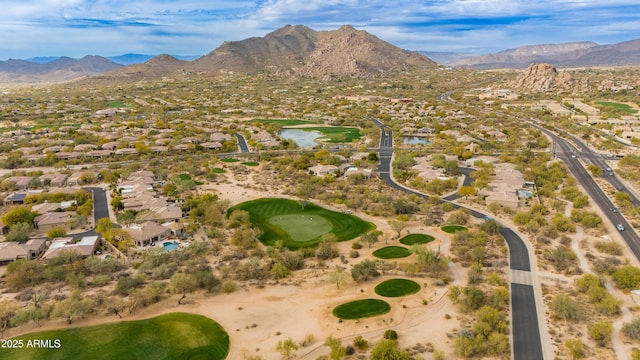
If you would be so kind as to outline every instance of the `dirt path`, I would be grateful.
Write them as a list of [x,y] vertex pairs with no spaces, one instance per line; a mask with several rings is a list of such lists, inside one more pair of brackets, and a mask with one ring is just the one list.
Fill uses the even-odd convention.
[[[627,307],[621,303],[620,308],[623,317],[613,323],[613,332],[611,338],[612,346],[618,360],[627,360],[628,358],[623,341],[621,338],[620,334],[622,327],[625,322],[630,322],[633,318],[631,313]],[[579,262],[579,266],[583,273],[593,274],[586,258],[582,252],[581,245],[584,239],[584,231],[582,227],[578,226],[576,228],[576,233],[573,237],[571,245],[572,249],[577,256]],[[602,278],[605,287],[610,293],[618,298],[622,298],[625,296],[619,293],[609,282]]]

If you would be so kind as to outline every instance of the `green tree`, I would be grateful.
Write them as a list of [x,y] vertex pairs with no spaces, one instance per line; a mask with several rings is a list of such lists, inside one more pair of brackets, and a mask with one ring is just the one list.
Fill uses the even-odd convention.
[[619,288],[624,290],[628,290],[637,288],[640,284],[640,269],[632,265],[625,265],[618,268],[612,275],[614,281]]
[[382,235],[382,231],[378,230],[374,230],[368,232],[360,236],[361,241],[368,245],[369,248],[371,248],[373,244],[378,242],[379,241],[379,237]]
[[585,354],[584,344],[583,343],[581,339],[577,338],[572,338],[574,339],[569,339],[565,341],[565,346],[567,349],[572,359],[576,360],[584,358]]
[[593,324],[589,329],[589,334],[591,338],[595,341],[597,341],[600,346],[605,346],[609,343],[611,339],[611,335],[613,331],[613,324],[609,321],[603,321]]
[[581,314],[580,311],[579,306],[576,301],[567,296],[561,295],[556,295],[552,300],[550,306],[551,313],[554,318],[566,321],[574,321],[579,319]]
[[465,197],[466,200],[469,196],[475,196],[477,193],[477,191],[475,187],[469,186],[462,186],[458,191],[457,195],[464,197]]
[[176,273],[171,277],[170,282],[170,286],[174,292],[183,294],[179,300],[178,299],[178,304],[182,304],[182,300],[186,297],[187,293],[191,293],[197,289],[198,284],[196,279],[193,275],[189,274],[181,273]]
[[62,237],[66,236],[67,233],[66,228],[59,226],[57,227],[55,227],[47,231],[46,235],[51,239]]
[[290,338],[285,339],[287,340],[282,340],[278,341],[276,348],[276,352],[277,351],[281,353],[283,359],[290,359],[295,351],[298,350],[298,345]]
[[335,271],[330,274],[328,279],[329,283],[333,284],[335,283],[338,289],[340,288],[340,284],[346,279],[347,275],[347,273],[341,268],[337,268]]
[[53,316],[58,317],[65,318],[70,325],[74,320],[92,312],[94,305],[90,297],[82,297],[79,292],[75,292],[72,296],[60,302],[57,302],[53,310]]
[[331,351],[329,358],[332,360],[338,360],[343,358],[346,354],[346,349],[342,344],[340,340],[332,337],[333,336],[329,336],[329,337],[325,339],[324,345],[330,347]]
[[394,340],[382,339],[373,346],[371,351],[370,360],[411,360],[411,355],[405,351],[399,348],[398,342]]
[[11,227],[16,224],[21,223],[25,223],[33,226],[35,217],[37,217],[38,213],[31,210],[29,206],[14,206],[9,209],[2,217],[2,223],[6,226]]
[[27,242],[30,238],[29,233],[33,230],[33,226],[28,223],[16,223],[10,227],[10,230],[5,237],[6,241],[10,241],[22,243]]
[[360,263],[353,266],[351,270],[352,278],[357,282],[363,281],[367,281],[371,277],[375,277],[379,276],[379,272],[377,270],[377,266],[375,261],[369,260],[365,260]]

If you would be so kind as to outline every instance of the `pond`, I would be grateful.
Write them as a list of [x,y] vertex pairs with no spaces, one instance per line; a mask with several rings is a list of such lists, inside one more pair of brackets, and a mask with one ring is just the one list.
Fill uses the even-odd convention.
[[403,138],[402,136],[403,143],[409,145],[426,145],[430,143],[426,137],[414,136],[404,136]]
[[286,139],[293,141],[301,148],[312,148],[317,145],[320,145],[314,140],[323,136],[323,134],[317,131],[306,131],[298,129],[284,129],[280,131],[279,136]]

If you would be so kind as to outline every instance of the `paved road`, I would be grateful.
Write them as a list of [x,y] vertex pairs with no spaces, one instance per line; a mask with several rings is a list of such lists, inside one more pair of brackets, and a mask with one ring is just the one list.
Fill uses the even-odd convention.
[[[531,269],[529,253],[525,243],[513,230],[503,227],[500,232],[508,244],[510,256],[510,268],[512,272],[518,275],[516,279],[511,281],[511,313],[512,317],[511,328],[513,341],[512,358],[516,360],[539,360],[545,358],[542,345],[535,293],[531,279]],[[380,162],[377,170],[380,177],[390,186],[398,190],[414,194],[422,198],[428,199],[427,195],[402,186],[394,181],[390,173],[393,154],[393,146],[392,131],[388,129],[378,119],[368,118],[381,128],[381,134],[379,154]],[[464,207],[454,203],[454,208],[467,208],[474,217],[484,219],[486,215],[473,209]],[[451,195],[443,199],[443,201],[451,201],[457,199],[458,195]],[[471,169],[460,169],[464,174],[468,175]],[[466,175],[465,182],[470,184],[471,178]]]
[[611,209],[615,206],[609,198],[598,185],[587,170],[582,165],[577,157],[572,157],[575,153],[575,149],[571,143],[548,130],[538,126],[532,125],[539,129],[549,136],[557,145],[556,156],[564,161],[574,176],[587,192],[588,196],[599,206],[606,218],[614,225],[621,224],[626,229],[619,232],[622,237],[637,259],[640,260],[640,237],[630,224],[627,221],[621,213],[614,213]]
[[243,135],[236,133],[234,134],[237,139],[237,142],[241,153],[250,153],[249,148],[247,143],[246,140]]
[[89,190],[92,192],[94,211],[94,227],[93,229],[83,233],[74,234],[74,236],[81,237],[89,236],[93,236],[97,235],[95,227],[100,219],[105,218],[109,218],[109,205],[107,201],[106,190],[102,188],[98,187],[86,187],[82,189]]

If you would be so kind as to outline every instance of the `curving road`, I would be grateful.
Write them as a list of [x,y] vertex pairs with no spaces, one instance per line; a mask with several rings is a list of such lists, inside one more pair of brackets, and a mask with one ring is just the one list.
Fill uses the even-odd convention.
[[[510,257],[511,314],[512,348],[512,359],[519,360],[537,360],[550,358],[549,350],[543,351],[539,321],[538,306],[536,299],[540,302],[542,297],[536,295],[532,279],[529,252],[525,242],[511,229],[503,227],[500,232],[508,245]],[[398,184],[391,175],[391,162],[393,155],[393,137],[392,130],[387,128],[378,120],[374,118],[368,118],[381,128],[381,135],[379,153],[380,163],[377,170],[380,177],[390,186],[401,191],[416,195],[427,200],[428,195],[421,193]],[[469,210],[474,217],[484,219],[486,215],[478,211],[453,203],[454,208],[464,208]],[[458,198],[457,194],[443,198],[443,201],[452,201]],[[467,176],[469,169],[463,169]],[[468,175],[466,182],[470,181]]]

